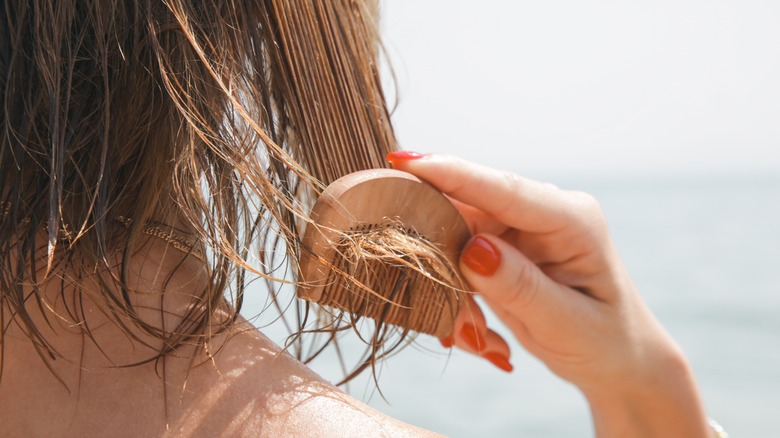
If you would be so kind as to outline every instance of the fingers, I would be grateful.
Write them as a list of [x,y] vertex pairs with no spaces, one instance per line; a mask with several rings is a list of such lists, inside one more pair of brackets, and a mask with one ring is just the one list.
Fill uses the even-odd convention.
[[559,283],[581,290],[585,290],[602,300],[614,299],[614,288],[609,287],[613,275],[614,261],[619,259],[613,249],[603,214],[598,204],[592,196],[583,193],[558,190],[555,186],[528,180],[508,172],[503,172],[445,155],[423,155],[407,152],[397,152],[387,156],[394,167],[414,174],[426,180],[451,197],[468,222],[472,232],[499,236]]
[[[568,363],[570,357],[588,357],[590,346],[576,340],[593,333],[590,329],[602,327],[604,309],[618,297],[623,286],[619,260],[611,244],[603,214],[593,198],[585,194],[560,190],[554,186],[537,182],[445,155],[423,155],[407,152],[396,152],[387,156],[394,168],[411,173],[428,182],[451,198],[468,222],[475,235],[461,252],[460,261],[461,271],[473,290],[480,292],[496,314],[529,351],[554,363]],[[449,342],[484,357],[495,352],[493,363],[500,367],[509,363],[506,342],[485,326],[481,311],[476,308],[456,322],[456,333]]]
[[495,331],[488,329],[485,336],[486,349],[479,353],[481,357],[489,361],[498,368],[506,372],[510,372],[513,371],[513,366],[509,360],[510,356],[509,350],[509,346],[505,340]]
[[[505,310],[500,313],[517,319],[533,333],[542,335],[553,333],[561,328],[563,322],[585,327],[590,325],[576,321],[593,315],[589,310],[596,303],[592,298],[553,281],[519,251],[498,237],[489,235],[476,235],[467,245],[461,255],[460,268],[465,278],[474,289],[480,291],[493,306]],[[502,318],[509,326],[511,321]]]
[[481,210],[507,225],[521,230],[540,233],[554,231],[570,223],[572,214],[571,199],[554,186],[526,179],[509,172],[499,171],[451,156],[435,154],[423,156],[402,152],[387,156],[394,168],[411,173],[428,182],[444,193],[456,200]]
[[468,352],[479,356],[487,360],[500,369],[509,373],[514,369],[509,360],[510,356],[510,349],[508,343],[496,332],[488,328],[483,314],[473,297],[469,296],[455,321],[453,333],[450,337],[441,339],[442,345],[447,348],[456,346]]
[[451,198],[449,199],[459,212],[466,222],[472,234],[483,233],[496,235],[500,235],[511,229],[485,212],[474,207]]

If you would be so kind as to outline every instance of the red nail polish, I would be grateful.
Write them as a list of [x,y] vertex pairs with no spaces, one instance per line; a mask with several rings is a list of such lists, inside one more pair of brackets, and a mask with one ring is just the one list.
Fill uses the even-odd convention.
[[469,242],[461,254],[460,258],[465,265],[476,273],[483,276],[489,276],[494,274],[498,269],[501,262],[501,258],[499,250],[488,240],[480,236],[476,236]]
[[469,323],[465,323],[461,329],[460,334],[461,339],[472,349],[478,352],[486,347],[486,342],[483,336],[477,329],[475,326]]
[[389,161],[392,166],[395,167],[400,164],[403,164],[409,161],[419,159],[425,157],[425,154],[421,154],[416,152],[408,151],[396,151],[390,153],[386,155],[386,160]]
[[489,352],[482,355],[482,357],[494,364],[495,366],[504,371],[509,372],[513,371],[513,367],[508,358],[501,354],[496,352]]
[[451,348],[454,344],[454,337],[453,335],[449,335],[448,337],[442,338],[439,339],[441,344],[444,348]]

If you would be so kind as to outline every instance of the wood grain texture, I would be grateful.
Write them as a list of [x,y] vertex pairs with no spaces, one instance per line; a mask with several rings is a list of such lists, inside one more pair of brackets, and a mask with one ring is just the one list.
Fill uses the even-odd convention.
[[[409,273],[397,272],[399,267],[374,266],[371,271],[377,274],[358,279],[391,302],[368,306],[354,300],[355,291],[341,291],[340,279],[333,273],[332,266],[343,266],[337,249],[344,238],[344,233],[388,223],[400,224],[405,231],[435,245],[452,265],[457,268],[457,254],[470,237],[467,224],[447,198],[430,185],[409,174],[391,169],[374,169],[352,173],[335,181],[322,194],[312,210],[311,220],[304,233],[300,263],[300,283],[297,294],[302,298],[377,319],[383,314],[390,323],[406,326],[410,329],[444,337],[451,333],[455,312],[446,310],[456,309],[465,292],[424,278],[413,280],[402,305],[393,297],[397,296],[397,278]],[[372,295],[358,294],[364,300],[378,301]],[[418,277],[425,276],[412,271]]]

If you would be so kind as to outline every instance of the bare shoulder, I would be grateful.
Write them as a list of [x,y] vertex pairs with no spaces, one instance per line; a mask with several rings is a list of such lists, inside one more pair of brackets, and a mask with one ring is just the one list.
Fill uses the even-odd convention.
[[286,399],[280,404],[281,414],[268,418],[264,429],[272,436],[351,437],[429,437],[440,436],[432,432],[401,422],[378,411],[342,392],[325,384],[313,384],[287,395]]
[[381,413],[326,382],[310,369],[279,349],[256,331],[249,331],[233,338],[217,357],[215,367],[200,371],[210,383],[202,382],[209,389],[203,393],[211,396],[202,397],[180,417],[179,425],[170,429],[171,436],[207,436],[340,437],[431,437],[440,435],[402,422]]

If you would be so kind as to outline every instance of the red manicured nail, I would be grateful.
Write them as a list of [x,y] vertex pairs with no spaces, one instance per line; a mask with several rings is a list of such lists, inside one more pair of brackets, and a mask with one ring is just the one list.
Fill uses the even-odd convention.
[[469,242],[461,254],[461,260],[465,265],[476,273],[483,276],[489,276],[494,274],[499,267],[501,260],[501,256],[499,250],[488,240],[480,236],[476,236]]
[[395,167],[400,164],[405,163],[409,161],[419,159],[425,157],[425,154],[421,154],[416,152],[408,151],[396,151],[390,153],[386,155],[386,160],[389,161],[392,166]]
[[460,334],[461,339],[472,349],[478,352],[486,347],[486,342],[483,336],[477,329],[475,326],[469,323],[465,323],[461,329]]
[[451,348],[454,344],[454,335],[450,335],[444,338],[440,338],[439,340],[441,344],[444,348]]
[[495,366],[504,371],[509,372],[513,371],[513,367],[508,358],[501,354],[496,352],[489,352],[482,355],[482,357],[494,364]]

